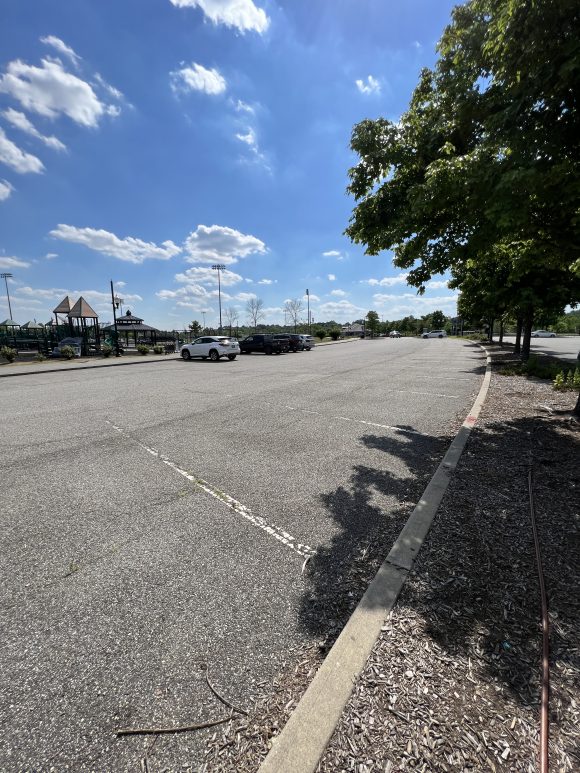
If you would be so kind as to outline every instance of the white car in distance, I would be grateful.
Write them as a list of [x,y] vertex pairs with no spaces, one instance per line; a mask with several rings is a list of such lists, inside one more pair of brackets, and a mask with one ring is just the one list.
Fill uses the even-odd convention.
[[531,337],[536,338],[540,337],[541,338],[555,338],[556,336],[557,335],[553,332],[544,330],[535,330],[537,331],[532,331],[531,336]]
[[423,333],[421,337],[425,339],[430,338],[442,338],[447,337],[447,334],[445,330],[434,330],[432,331]]
[[185,360],[189,360],[193,358],[198,357],[204,360],[209,359],[216,362],[222,357],[226,357],[231,361],[235,360],[237,355],[240,354],[240,348],[237,340],[224,336],[202,336],[191,343],[183,345],[180,350],[181,357]]

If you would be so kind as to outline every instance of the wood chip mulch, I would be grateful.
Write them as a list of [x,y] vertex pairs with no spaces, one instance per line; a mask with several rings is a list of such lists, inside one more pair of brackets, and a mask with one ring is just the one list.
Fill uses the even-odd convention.
[[[573,393],[556,393],[548,382],[497,373],[513,357],[511,353],[494,353],[494,372],[488,398],[413,571],[386,623],[318,768],[319,772],[394,773],[401,771],[503,771],[532,773],[538,769],[541,632],[539,592],[529,512],[528,469],[533,469],[535,508],[549,602],[551,634],[550,762],[552,772],[580,771],[580,427],[564,416],[544,410],[572,410],[577,396]],[[203,771],[256,771],[268,751],[272,738],[280,732],[325,655],[325,647],[309,644],[291,654],[273,685],[264,685],[264,694],[248,717],[240,717],[211,737]]]

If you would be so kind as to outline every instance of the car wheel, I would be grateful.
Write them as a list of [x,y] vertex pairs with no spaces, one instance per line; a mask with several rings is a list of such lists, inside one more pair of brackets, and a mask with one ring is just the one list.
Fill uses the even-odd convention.
[[553,334],[549,337],[554,338],[557,336],[554,334]]
[[209,358],[212,362],[216,362],[219,361],[220,357],[218,352],[214,349],[209,352]]
[[184,349],[181,353],[182,358],[185,360],[190,360],[191,356],[191,355],[189,351],[190,350]]
[[236,355],[235,354],[231,354],[229,355],[228,356],[228,360],[233,361],[236,359]]
[[444,337],[441,335],[440,335],[437,337],[441,339]]
[[266,347],[265,350],[265,354],[267,355],[271,355],[272,353],[272,348],[270,347]]

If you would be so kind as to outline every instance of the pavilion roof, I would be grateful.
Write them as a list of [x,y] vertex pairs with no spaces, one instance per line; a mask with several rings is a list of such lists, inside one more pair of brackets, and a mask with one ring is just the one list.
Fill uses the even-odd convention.
[[19,323],[17,323],[11,319],[7,319],[0,323],[0,327],[20,327]]
[[58,313],[67,314],[71,309],[71,303],[68,294],[58,305],[54,310],[53,308],[53,313],[57,314]]
[[[121,323],[117,319],[117,328],[119,332],[133,331],[140,332],[147,332],[149,331],[160,332],[159,330],[153,327],[149,326],[145,324],[137,324],[133,323],[129,324],[125,324]],[[104,330],[114,330],[114,324],[110,324],[101,328]]]
[[120,317],[117,317],[117,322],[122,323],[131,324],[136,323],[138,324],[143,323],[143,319],[136,316],[132,314],[130,310],[127,310],[126,314]]
[[85,299],[81,296],[74,306],[68,314],[68,318],[85,318],[98,319],[98,315],[92,308]]
[[41,324],[34,321],[29,321],[20,327],[23,329],[34,330],[39,330],[44,328],[44,325]]

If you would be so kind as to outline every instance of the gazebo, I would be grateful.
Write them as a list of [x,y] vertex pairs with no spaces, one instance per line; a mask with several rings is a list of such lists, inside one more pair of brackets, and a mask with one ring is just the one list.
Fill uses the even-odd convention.
[[67,314],[72,329],[76,328],[83,340],[83,344],[88,350],[88,333],[87,320],[92,320],[92,326],[94,329],[95,346],[98,351],[100,348],[100,340],[99,333],[98,316],[87,301],[81,296]]
[[20,325],[11,319],[7,319],[0,323],[0,333],[4,333],[6,340],[6,344],[8,341],[10,336],[12,336],[15,347],[16,345],[16,331],[15,333],[16,328],[20,328]]
[[57,326],[59,325],[58,314],[68,315],[71,309],[71,303],[68,294],[58,305],[54,310],[53,308],[53,313],[55,316],[55,323]]
[[[127,310],[126,314],[117,318],[117,329],[120,338],[124,333],[126,346],[129,347],[129,336],[132,335],[134,347],[139,343],[141,339],[149,341],[155,344],[157,340],[157,335],[160,331],[153,327],[146,325],[142,319],[132,314],[130,310]],[[110,325],[103,329],[114,332],[114,325]]]

